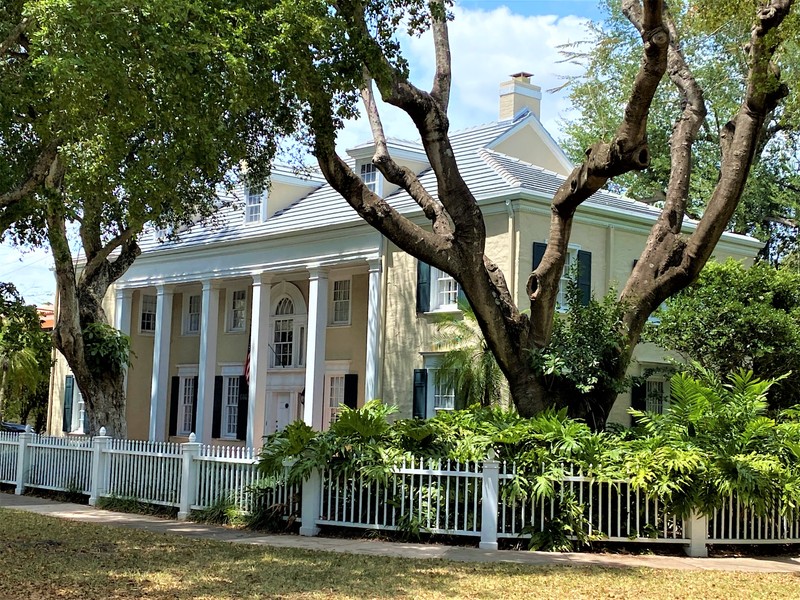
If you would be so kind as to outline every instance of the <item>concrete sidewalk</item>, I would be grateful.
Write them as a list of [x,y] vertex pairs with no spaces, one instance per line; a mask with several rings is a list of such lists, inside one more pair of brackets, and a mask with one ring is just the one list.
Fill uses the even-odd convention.
[[489,551],[476,548],[426,544],[416,544],[367,540],[315,537],[302,537],[294,535],[264,535],[254,532],[210,525],[170,520],[149,516],[113,512],[82,505],[53,501],[30,496],[17,496],[0,492],[0,507],[35,513],[80,522],[136,529],[152,532],[186,536],[191,538],[235,543],[310,550],[420,559],[442,559],[463,562],[503,562],[542,566],[588,566],[630,568],[640,567],[687,570],[710,570],[756,572],[792,572],[800,574],[800,557],[752,558],[694,558],[670,556],[642,556],[578,553],[552,553],[504,550]]

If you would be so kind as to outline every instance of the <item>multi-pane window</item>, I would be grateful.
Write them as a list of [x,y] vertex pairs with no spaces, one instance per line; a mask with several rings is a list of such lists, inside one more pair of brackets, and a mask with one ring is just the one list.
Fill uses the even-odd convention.
[[156,326],[156,315],[157,297],[153,295],[142,295],[141,300],[140,332],[155,332]]
[[202,295],[191,295],[188,299],[186,322],[186,333],[199,333],[200,329]]
[[431,287],[430,310],[434,311],[439,310],[454,310],[457,308],[459,293],[459,286],[457,281],[450,275],[431,266]]
[[344,375],[329,376],[328,397],[328,425],[336,421],[342,405],[344,405],[345,379]]
[[245,218],[245,222],[249,223],[254,222],[260,222],[262,213],[263,191],[261,188],[248,188],[246,197]]
[[189,435],[192,431],[192,418],[194,405],[196,378],[193,376],[182,376],[180,379],[180,386],[179,399],[180,397],[178,424],[179,424],[177,435]]
[[437,280],[438,304],[441,307],[457,305],[458,299],[458,284],[453,277],[443,272],[440,272]]
[[558,310],[565,310],[568,308],[567,297],[567,288],[571,280],[571,269],[576,257],[574,252],[570,251],[567,254],[564,264],[559,284],[556,306]]
[[445,410],[454,410],[455,406],[455,393],[453,387],[447,383],[436,381],[435,373],[429,373],[429,376],[433,376],[434,382],[433,406],[434,411]]
[[284,297],[278,303],[276,309],[276,318],[274,322],[274,333],[273,337],[274,357],[274,366],[284,367],[293,365],[294,319],[290,316],[294,314],[294,306],[292,300],[288,297]]
[[240,378],[237,376],[226,376],[224,379],[224,398],[225,400],[223,410],[224,422],[223,437],[230,438],[236,438],[237,434],[238,418],[238,411],[240,387]]
[[371,192],[377,193],[378,172],[374,164],[370,163],[363,163],[360,168],[360,175],[363,182]]
[[229,331],[242,331],[245,329],[246,317],[246,308],[247,294],[246,290],[234,290],[231,295],[230,319],[229,324]]
[[669,382],[663,377],[655,376],[657,377],[651,377],[646,380],[645,411],[662,414],[669,405]]
[[347,324],[350,320],[351,281],[349,279],[345,280],[333,281],[333,324]]

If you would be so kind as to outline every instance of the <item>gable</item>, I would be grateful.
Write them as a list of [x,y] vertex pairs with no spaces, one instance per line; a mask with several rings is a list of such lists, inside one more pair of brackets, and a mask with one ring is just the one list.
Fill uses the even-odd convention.
[[573,167],[571,163],[564,153],[536,118],[531,115],[486,147],[500,153],[505,154],[564,176],[569,175]]

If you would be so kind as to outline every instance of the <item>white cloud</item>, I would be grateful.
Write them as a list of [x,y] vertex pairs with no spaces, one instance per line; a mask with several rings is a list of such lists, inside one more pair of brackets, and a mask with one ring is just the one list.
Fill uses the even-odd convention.
[[[553,15],[522,16],[511,12],[509,8],[501,6],[491,11],[454,8],[454,19],[449,25],[453,81],[449,113],[452,131],[496,120],[498,115],[499,85],[513,73],[525,71],[534,73],[531,81],[543,89],[542,122],[555,138],[560,137],[559,120],[570,116],[572,107],[564,90],[553,94],[547,91],[562,86],[565,76],[580,75],[582,67],[563,62],[559,47],[567,43],[586,40],[588,19],[575,16],[557,17]],[[431,34],[406,40],[403,44],[404,55],[409,61],[412,82],[424,89],[430,89],[434,73],[434,55]],[[381,103],[380,110],[386,135],[416,140],[419,136],[409,118],[399,110]],[[340,151],[372,139],[368,124],[364,118],[348,124],[338,137]]]

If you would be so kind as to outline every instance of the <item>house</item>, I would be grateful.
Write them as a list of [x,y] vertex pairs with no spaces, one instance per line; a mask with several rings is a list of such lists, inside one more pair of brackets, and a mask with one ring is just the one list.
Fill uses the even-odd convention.
[[[127,376],[127,422],[131,438],[183,440],[193,431],[202,442],[257,444],[261,437],[298,418],[324,429],[342,405],[361,406],[367,399],[380,398],[399,407],[401,416],[428,416],[453,406],[453,392],[437,387],[431,374],[439,358],[433,345],[436,315],[457,310],[458,286],[452,278],[402,252],[359,218],[349,205],[316,174],[276,167],[268,190],[238,188],[224,198],[216,227],[197,226],[181,233],[179,241],[160,240],[158,231],[141,240],[142,254],[106,297],[106,307],[117,328],[131,335],[134,358]],[[525,281],[547,240],[551,198],[572,168],[569,160],[539,121],[541,92],[523,72],[501,85],[499,121],[452,133],[451,141],[463,175],[483,210],[487,232],[486,253],[503,269],[518,305],[526,305]],[[659,209],[609,193],[599,192],[582,205],[575,218],[569,260],[582,263],[582,286],[600,296],[615,283],[625,282]],[[406,193],[383,180],[371,162],[372,142],[349,150],[350,161],[363,180],[405,214],[423,224],[422,213]],[[54,370],[50,434],[71,432],[81,402],[62,358]],[[418,142],[395,139],[388,142],[394,159],[418,173],[428,190],[437,190],[424,150]],[[754,239],[725,233],[717,249],[717,256],[750,260],[761,245]],[[631,368],[636,376],[664,362],[662,350],[641,344]],[[627,423],[630,397],[623,393],[614,407],[611,420]],[[668,394],[665,380],[655,377],[650,392]]]

